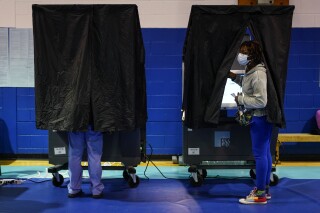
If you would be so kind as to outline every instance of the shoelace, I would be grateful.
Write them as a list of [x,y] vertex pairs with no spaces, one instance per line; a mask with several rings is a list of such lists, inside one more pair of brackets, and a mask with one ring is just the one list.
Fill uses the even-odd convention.
[[[253,197],[258,196],[256,192],[257,192],[257,188],[255,186],[254,189],[250,191],[250,194],[246,197],[249,198]],[[267,195],[266,193],[265,195]]]
[[256,194],[257,188],[255,187],[254,189],[250,191],[250,194],[246,197],[249,198],[256,196]]

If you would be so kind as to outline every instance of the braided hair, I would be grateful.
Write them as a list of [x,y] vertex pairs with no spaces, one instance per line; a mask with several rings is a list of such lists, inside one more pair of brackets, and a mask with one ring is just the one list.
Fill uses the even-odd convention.
[[248,60],[250,60],[249,64],[248,65],[249,67],[253,67],[263,62],[262,51],[260,44],[256,41],[254,40],[252,41],[245,41],[241,44],[240,49],[246,49],[247,51],[248,56]]

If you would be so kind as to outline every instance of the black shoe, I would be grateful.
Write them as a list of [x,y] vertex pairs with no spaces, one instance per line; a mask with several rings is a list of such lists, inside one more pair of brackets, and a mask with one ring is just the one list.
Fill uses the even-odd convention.
[[73,194],[69,193],[68,194],[68,198],[74,198],[82,196],[82,192],[83,193],[81,189],[79,192]]
[[101,191],[101,193],[96,195],[92,195],[92,198],[97,199],[99,199],[103,197],[103,193]]

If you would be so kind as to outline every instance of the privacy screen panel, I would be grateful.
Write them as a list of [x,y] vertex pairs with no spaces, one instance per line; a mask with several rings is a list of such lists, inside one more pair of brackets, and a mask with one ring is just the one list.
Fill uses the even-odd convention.
[[67,131],[86,130],[90,123],[96,131],[129,130],[144,126],[147,118],[146,105],[146,95],[144,61],[145,55],[137,7],[136,5],[33,5],[33,20],[34,42],[36,117],[36,127],[40,129]]
[[183,54],[184,68],[184,79],[183,110],[185,110],[185,119],[184,124],[190,128],[203,128],[217,125],[219,121],[221,105],[226,81],[233,62],[238,52],[247,27],[251,28],[254,38],[261,43],[268,73],[268,120],[280,127],[285,127],[285,120],[283,112],[283,101],[288,59],[292,18],[294,6],[192,6],[184,48]]

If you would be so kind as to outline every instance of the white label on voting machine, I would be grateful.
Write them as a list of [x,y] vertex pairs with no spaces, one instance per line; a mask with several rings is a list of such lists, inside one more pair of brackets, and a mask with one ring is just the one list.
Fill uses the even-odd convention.
[[200,148],[188,148],[188,155],[200,155]]
[[61,155],[66,154],[66,148],[64,147],[58,147],[54,148],[54,154],[57,155]]

